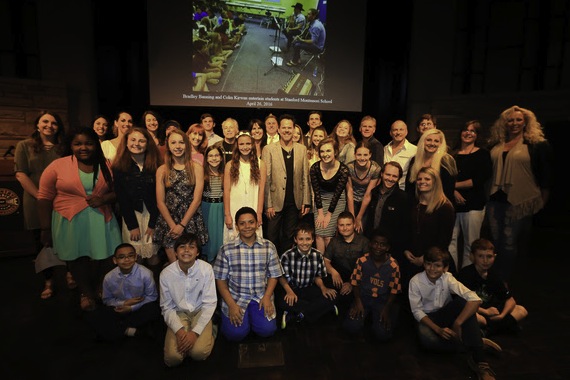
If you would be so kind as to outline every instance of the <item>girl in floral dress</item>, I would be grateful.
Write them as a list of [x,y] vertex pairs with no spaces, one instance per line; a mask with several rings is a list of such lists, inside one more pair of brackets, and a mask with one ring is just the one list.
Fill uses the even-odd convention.
[[188,137],[183,131],[173,130],[167,138],[167,149],[165,157],[165,163],[158,168],[156,176],[156,184],[157,204],[160,214],[158,218],[154,235],[154,242],[161,245],[164,249],[170,263],[176,260],[174,245],[176,239],[186,232],[191,232],[197,235],[203,246],[208,240],[208,234],[200,206],[204,187],[203,167],[192,160],[190,143]]

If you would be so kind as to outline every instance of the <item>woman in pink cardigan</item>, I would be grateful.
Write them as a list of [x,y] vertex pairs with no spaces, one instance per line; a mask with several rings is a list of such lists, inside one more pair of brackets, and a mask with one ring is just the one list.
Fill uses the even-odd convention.
[[113,180],[108,161],[104,157],[97,135],[91,128],[84,128],[71,135],[69,150],[71,154],[55,160],[41,174],[38,196],[38,207],[41,229],[41,242],[47,246],[52,246],[60,259],[67,262],[68,266],[76,281],[81,294],[80,305],[82,310],[89,311],[96,307],[96,300],[102,278],[112,267],[111,257],[116,246],[121,243],[120,229],[111,207],[116,198],[113,189]]

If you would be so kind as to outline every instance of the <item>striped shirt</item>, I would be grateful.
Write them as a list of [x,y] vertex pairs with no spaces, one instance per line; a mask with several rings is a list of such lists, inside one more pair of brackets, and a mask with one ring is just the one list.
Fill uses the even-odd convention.
[[327,276],[326,268],[322,254],[317,250],[313,248],[306,254],[301,253],[296,246],[295,247],[283,253],[281,257],[281,265],[282,265],[285,277],[292,288],[303,288],[313,285],[315,277],[319,277],[323,278]]
[[205,197],[214,198],[219,198],[223,197],[222,178],[221,174],[220,176],[209,175],[209,186],[204,186],[203,196]]
[[[265,293],[268,278],[277,278],[283,275],[283,270],[280,263],[276,248],[273,243],[258,236],[252,246],[247,245],[239,237],[234,240],[225,244],[221,247],[214,265],[214,273],[216,280],[222,280],[227,281],[230,293],[232,297],[241,308],[245,310],[251,301],[260,302]],[[229,313],[229,308],[226,302],[222,298],[222,312],[227,316]]]

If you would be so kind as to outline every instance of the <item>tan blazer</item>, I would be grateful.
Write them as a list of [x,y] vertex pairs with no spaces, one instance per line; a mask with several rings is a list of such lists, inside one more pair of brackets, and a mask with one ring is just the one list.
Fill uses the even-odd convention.
[[[265,189],[265,200],[264,205],[265,209],[272,208],[277,212],[281,212],[284,204],[287,175],[284,159],[280,142],[264,146],[262,153],[262,159],[265,164],[267,172],[267,179]],[[301,209],[302,205],[311,205],[309,181],[309,171],[306,146],[298,143],[293,143],[293,154],[294,158],[293,171],[293,182],[295,203],[297,208]]]

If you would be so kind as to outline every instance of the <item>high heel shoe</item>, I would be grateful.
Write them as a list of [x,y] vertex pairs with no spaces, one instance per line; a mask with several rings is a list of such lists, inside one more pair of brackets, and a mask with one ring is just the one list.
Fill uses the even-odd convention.
[[70,272],[67,272],[66,275],[66,282],[68,289],[72,290],[76,288],[77,288],[77,284],[72,275]]

